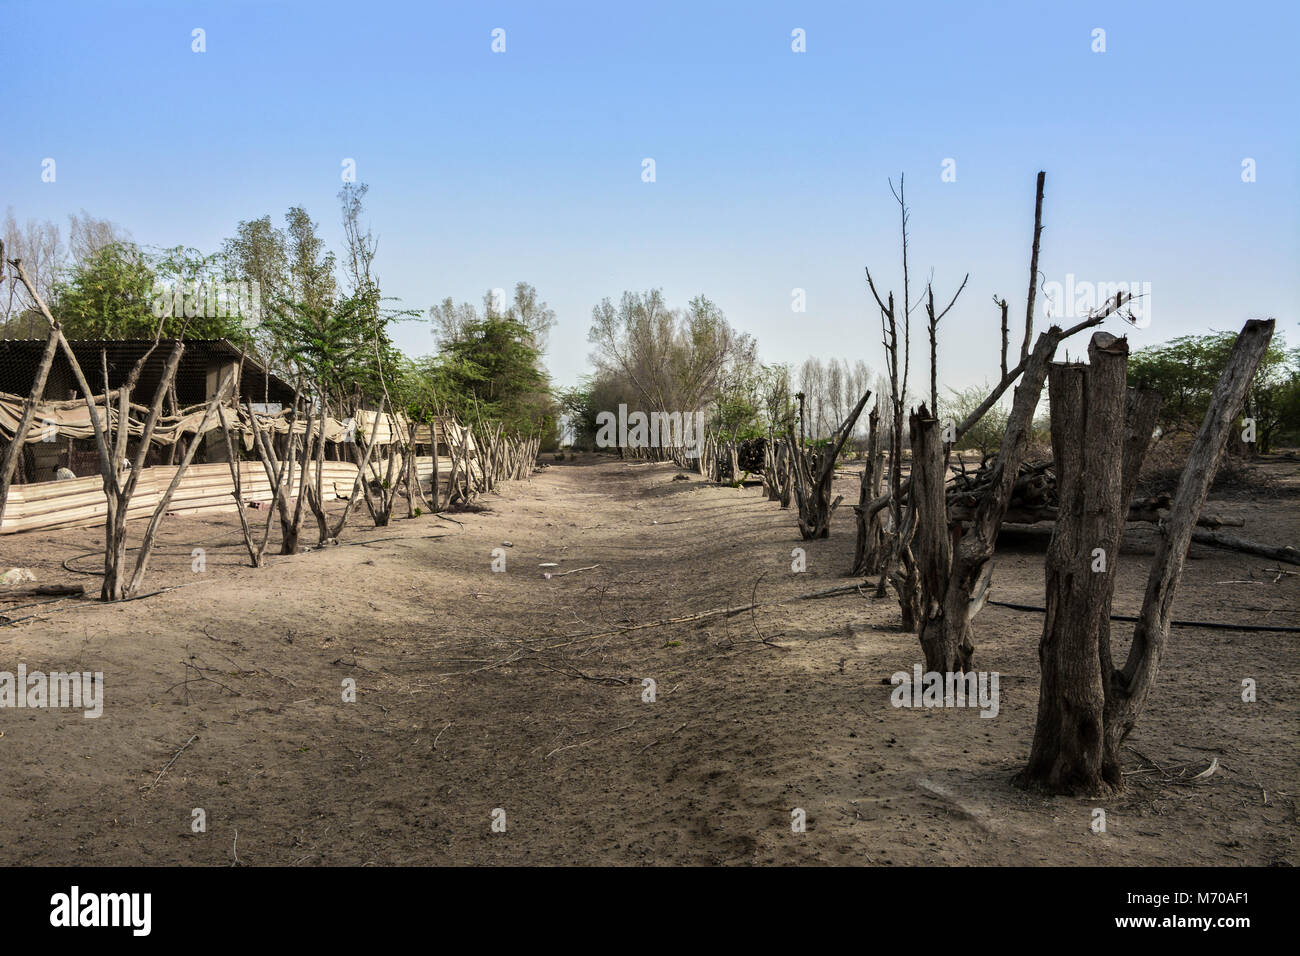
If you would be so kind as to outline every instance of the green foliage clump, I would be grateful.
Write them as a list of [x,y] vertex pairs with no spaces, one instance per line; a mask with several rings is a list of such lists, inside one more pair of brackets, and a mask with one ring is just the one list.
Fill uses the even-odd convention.
[[[987,455],[997,450],[1005,433],[1010,411],[1001,402],[991,408],[963,434],[955,446],[957,450],[977,450],[982,455]],[[992,389],[988,386],[977,386],[962,390],[949,388],[949,397],[940,399],[939,419],[946,424],[950,423],[954,429],[982,404]]]
[[[1158,391],[1163,399],[1159,422],[1164,431],[1197,431],[1209,406],[1212,394],[1238,335],[1232,332],[1219,332],[1200,336],[1183,336],[1162,344],[1143,349],[1130,356],[1128,375],[1130,385],[1145,385]],[[1293,443],[1300,439],[1300,350],[1287,351],[1282,336],[1274,337],[1253,379],[1242,414],[1255,420],[1257,448],[1267,454],[1279,442]]]
[[196,250],[180,247],[150,253],[129,242],[115,241],[92,251],[82,260],[72,265],[55,285],[51,308],[70,339],[152,339],[160,327],[163,337],[176,337],[184,333],[187,338],[226,338],[238,340],[246,336],[240,311],[248,305],[223,293],[224,277],[214,256],[204,256]]
[[500,422],[508,433],[553,435],[556,429],[558,408],[550,392],[549,378],[541,366],[541,354],[533,334],[523,323],[511,318],[491,317],[465,322],[454,339],[444,342],[438,357],[424,360],[419,367],[429,377],[431,389],[444,397],[447,407],[462,421],[494,420]]

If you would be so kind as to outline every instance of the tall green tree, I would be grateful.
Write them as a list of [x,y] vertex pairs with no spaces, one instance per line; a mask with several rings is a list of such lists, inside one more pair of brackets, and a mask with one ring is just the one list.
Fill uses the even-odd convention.
[[241,221],[237,227],[235,236],[224,240],[221,256],[225,271],[230,278],[247,283],[252,293],[253,310],[248,319],[255,337],[266,317],[266,306],[284,294],[288,281],[288,253],[285,231],[275,227],[269,215],[258,219]]
[[508,431],[527,433],[540,430],[549,437],[555,431],[558,408],[550,393],[549,378],[541,368],[539,350],[529,329],[512,318],[477,319],[464,327],[459,338],[443,347],[434,366],[440,389],[457,415],[467,420],[492,419],[500,421]]

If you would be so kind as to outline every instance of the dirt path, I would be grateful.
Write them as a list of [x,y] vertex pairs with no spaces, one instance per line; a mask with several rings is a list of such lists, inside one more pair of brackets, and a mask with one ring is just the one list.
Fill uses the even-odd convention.
[[[920,661],[915,636],[898,632],[895,603],[851,595],[660,627],[625,628],[757,599],[772,602],[843,583],[853,544],[851,516],[841,512],[827,541],[799,542],[790,514],[746,491],[673,480],[674,467],[602,461],[557,465],[486,500],[491,512],[400,521],[378,530],[358,516],[346,546],[243,568],[234,517],[169,520],[150,584],[189,586],[119,607],[72,601],[35,610],[46,617],[0,629],[0,670],[102,670],[107,691],[102,718],[65,710],[0,710],[2,863],[287,864],[599,863],[1102,864],[1296,864],[1297,636],[1177,630],[1152,703],[1133,739],[1132,763],[1129,791],[1105,803],[1024,795],[1007,782],[1027,754],[1036,704],[1039,616],[990,607],[977,620],[977,667],[1000,673],[1000,711],[989,720],[974,710],[893,708],[886,679]],[[1177,616],[1296,622],[1300,578],[1271,583],[1263,560],[1217,555],[1189,563]],[[95,549],[99,530],[0,539],[0,562],[33,567],[41,581],[97,582],[63,569],[64,558]],[[996,598],[1040,603],[1044,537],[1009,536],[995,576]],[[1139,533],[1120,573],[1115,610],[1129,614],[1139,601],[1149,553]],[[1199,770],[1217,756],[1217,773],[1196,785],[1176,779],[1184,765]],[[807,573],[791,573],[792,548],[806,548]],[[1258,680],[1259,701],[1242,703],[1240,683]],[[1091,833],[1094,806],[1107,810],[1107,832]],[[793,809],[806,811],[807,833],[792,833]],[[192,571],[192,548],[206,548],[205,571]],[[1235,506],[1257,523],[1277,522],[1243,503]],[[191,831],[196,807],[205,811],[207,832]],[[506,832],[490,830],[495,809],[505,810]],[[356,680],[356,702],[343,701],[345,678]],[[496,547],[506,556],[505,573],[491,571]],[[93,554],[69,565],[93,571]]]

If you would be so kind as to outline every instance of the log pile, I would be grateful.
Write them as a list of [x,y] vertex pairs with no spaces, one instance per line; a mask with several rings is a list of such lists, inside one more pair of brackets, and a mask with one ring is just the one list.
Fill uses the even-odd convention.
[[[1029,524],[1054,519],[1056,511],[1056,485],[1052,462],[1041,463],[1021,462],[1011,495],[1004,521]],[[973,518],[978,504],[987,490],[999,482],[1001,477],[995,471],[996,454],[985,456],[977,468],[969,469],[960,457],[952,467],[954,474],[946,489],[946,495],[949,523],[968,521]]]
[[[1043,521],[1054,521],[1058,518],[1059,497],[1053,462],[1025,463],[1021,464],[1004,521],[1019,524],[1033,524]],[[995,480],[991,455],[985,457],[977,467],[971,468],[959,460],[951,467],[953,474],[946,491],[949,524],[955,524],[971,520],[981,495]],[[1126,521],[1159,523],[1170,508],[1172,497],[1166,493],[1131,500]],[[1198,522],[1200,526],[1210,528],[1243,525],[1243,520],[1202,514]]]

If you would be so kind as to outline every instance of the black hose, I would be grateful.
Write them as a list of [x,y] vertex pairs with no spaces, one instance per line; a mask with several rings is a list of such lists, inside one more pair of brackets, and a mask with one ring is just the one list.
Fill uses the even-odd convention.
[[[1219,622],[1180,620],[1172,620],[1170,626],[1251,632],[1300,632],[1300,626],[1282,625],[1271,626],[1267,625],[1238,625]],[[1045,607],[988,600],[987,604],[1016,610],[1045,613]],[[1135,616],[1123,615],[1110,615],[1110,621],[1136,622],[1140,619]]]

